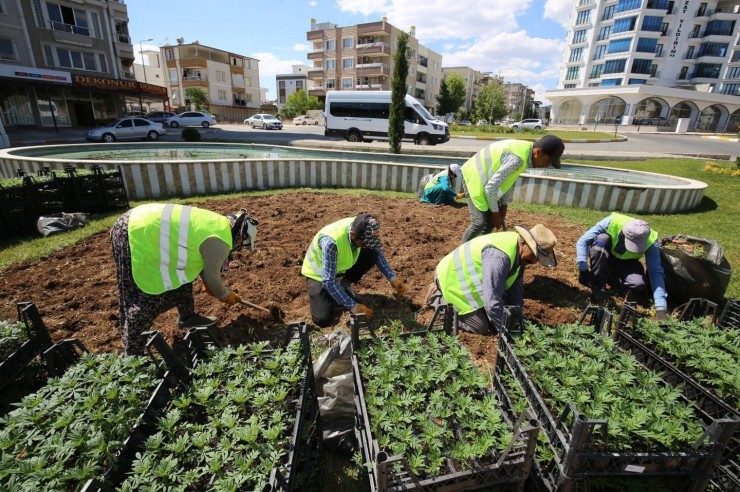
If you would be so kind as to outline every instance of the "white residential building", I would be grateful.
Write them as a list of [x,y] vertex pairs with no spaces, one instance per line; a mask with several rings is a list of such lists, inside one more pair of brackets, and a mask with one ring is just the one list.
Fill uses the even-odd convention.
[[302,63],[297,65],[292,65],[292,74],[280,74],[276,75],[277,94],[276,105],[280,110],[284,106],[289,96],[299,90],[303,90],[308,94],[309,89],[314,87],[308,78],[308,71],[312,68]]
[[674,130],[680,118],[687,122],[688,131],[734,131],[740,121],[740,0],[577,0],[574,4],[558,89],[546,93],[553,104],[552,122],[556,124],[587,124],[597,122],[612,122],[616,116],[622,116],[622,124],[628,124],[637,118],[662,116],[669,120],[669,130]]

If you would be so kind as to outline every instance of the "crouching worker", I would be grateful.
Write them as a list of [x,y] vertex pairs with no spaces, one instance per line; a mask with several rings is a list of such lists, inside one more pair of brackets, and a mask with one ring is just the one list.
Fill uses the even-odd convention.
[[452,304],[458,313],[458,329],[481,335],[494,335],[501,331],[505,304],[523,307],[523,274],[526,267],[539,261],[544,267],[555,267],[557,263],[554,250],[557,241],[553,233],[541,223],[529,229],[515,225],[515,231],[492,233],[476,237],[460,246],[443,258],[435,269],[435,286],[430,286],[427,302],[435,308],[439,305]]
[[200,275],[207,292],[227,305],[234,305],[240,300],[239,296],[224,286],[221,279],[221,270],[227,268],[231,253],[247,245],[252,251],[257,232],[257,222],[243,210],[237,215],[223,216],[211,211],[194,207],[170,204],[145,204],[125,212],[113,225],[110,233],[117,277],[120,317],[120,331],[126,355],[142,355],[145,343],[140,334],[150,329],[155,317],[173,307],[178,309],[180,328],[211,326],[217,323],[218,318],[196,314],[194,306],[193,281]]
[[340,306],[354,314],[363,313],[370,319],[373,315],[372,309],[361,303],[361,299],[352,288],[352,284],[357,282],[375,265],[390,282],[398,294],[402,296],[406,294],[405,286],[395,275],[381,249],[379,220],[366,212],[355,217],[345,218],[323,227],[314,237],[306,253],[301,272],[307,279],[310,310],[313,322],[320,327],[326,327],[332,324],[334,319],[334,308]]
[[[661,262],[657,231],[651,229],[647,222],[618,213],[613,213],[600,221],[579,238],[576,247],[580,284],[590,288],[592,297],[596,299],[602,299],[610,296],[605,290],[607,284],[623,287],[632,295],[640,295],[648,290],[648,284],[652,289],[657,319],[667,319],[667,294],[665,288],[664,273]],[[648,277],[640,260],[644,255]]]
[[439,205],[450,204],[455,203],[456,199],[461,199],[465,197],[464,193],[457,193],[455,189],[458,180],[461,176],[461,169],[459,165],[455,164],[451,164],[444,170],[434,175],[430,175],[427,182],[425,183],[421,192],[420,202],[425,203]]

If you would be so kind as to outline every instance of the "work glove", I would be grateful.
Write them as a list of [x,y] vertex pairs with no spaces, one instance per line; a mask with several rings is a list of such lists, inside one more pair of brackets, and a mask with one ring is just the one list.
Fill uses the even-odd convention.
[[580,284],[586,287],[590,287],[592,282],[593,275],[591,271],[589,270],[581,270],[583,271],[579,271],[579,273],[578,280]]
[[407,289],[405,285],[400,279],[396,278],[391,283],[391,284],[396,291],[398,295],[402,297],[406,296],[407,292]]
[[662,321],[668,319],[668,313],[667,309],[657,309],[656,312],[656,319],[660,321]]
[[236,293],[232,292],[221,298],[219,298],[220,301],[229,306],[232,306],[236,304],[241,301],[241,299]]
[[373,310],[370,308],[362,304],[356,304],[352,310],[352,314],[364,314],[370,320],[373,316]]
[[461,199],[465,198],[465,194],[463,193],[459,193],[456,195],[456,199]]

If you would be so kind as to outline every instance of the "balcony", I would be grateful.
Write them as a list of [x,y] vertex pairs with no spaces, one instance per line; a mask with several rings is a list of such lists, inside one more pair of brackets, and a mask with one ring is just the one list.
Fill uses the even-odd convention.
[[180,67],[187,68],[207,68],[208,60],[204,57],[189,57],[185,58],[180,58],[179,63]]
[[390,76],[390,67],[388,64],[376,63],[368,63],[366,64],[358,64],[356,68],[357,73],[363,76]]
[[357,25],[357,36],[367,36],[371,35],[378,36],[390,36],[391,32],[391,26],[389,23],[380,21],[382,22],[378,22],[362,24]]
[[312,51],[307,53],[307,59],[311,60],[322,59],[324,58],[325,54],[323,50],[315,50],[317,51]]
[[195,87],[208,87],[208,81],[206,76],[189,75],[182,77],[182,84],[184,88]]
[[133,73],[125,71],[121,70],[120,75],[122,79],[131,80],[135,80],[135,76]]
[[309,70],[307,73],[307,77],[310,79],[324,79],[325,77],[325,73],[324,69],[315,69],[313,70]]
[[111,12],[114,17],[121,17],[128,18],[127,12],[127,8],[126,4],[122,1],[118,0],[114,0],[113,2],[108,2],[108,6],[111,8]]
[[133,46],[129,43],[119,42],[117,37],[115,45],[118,52],[118,57],[125,58],[133,60],[134,58],[134,51]]
[[357,44],[356,48],[358,55],[381,55],[390,56],[391,52],[390,47],[387,43],[381,42],[376,42],[372,43]]
[[390,90],[390,86],[386,84],[373,83],[371,84],[359,84],[355,85],[355,89],[358,90]]
[[307,34],[307,40],[310,41],[324,40],[324,31],[322,30],[317,30],[313,31],[308,31]]
[[309,89],[308,91],[308,95],[310,96],[314,96],[318,97],[327,95],[326,94],[326,89],[322,87],[321,88],[317,88]]
[[90,36],[90,29],[57,22],[51,22],[51,27],[54,41],[81,46],[88,47],[93,47],[93,40]]

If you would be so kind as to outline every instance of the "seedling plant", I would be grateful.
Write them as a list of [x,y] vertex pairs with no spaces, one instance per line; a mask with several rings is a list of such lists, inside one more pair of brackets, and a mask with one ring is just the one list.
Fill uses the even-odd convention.
[[678,451],[690,448],[702,436],[703,429],[691,406],[681,400],[682,388],[664,383],[659,374],[641,366],[633,355],[620,349],[610,337],[594,333],[594,327],[572,324],[560,325],[555,327],[537,326],[529,323],[524,334],[514,342],[514,350],[553,415],[559,415],[568,403],[573,403],[579,412],[589,418],[608,420],[609,450],[628,451]]
[[292,343],[280,350],[267,350],[267,341],[230,348],[209,349],[203,361],[198,363],[192,373],[192,380],[178,397],[174,399],[158,422],[157,429],[146,441],[144,450],[136,456],[131,474],[119,489],[123,491],[150,490],[214,491],[263,490],[274,467],[282,467],[283,474],[295,420],[296,402],[306,370],[300,344]]
[[487,382],[474,365],[469,353],[453,336],[434,332],[421,336],[401,336],[401,326],[393,325],[387,337],[364,340],[357,353],[362,377],[371,430],[381,449],[391,454],[405,456],[412,473],[423,479],[442,475],[450,472],[446,459],[451,457],[458,471],[493,464],[512,438],[512,430],[504,419],[494,395],[487,391]]
[[0,362],[4,361],[18,349],[25,342],[29,339],[25,324],[21,322],[16,322],[0,321]]
[[49,379],[48,384],[35,393],[23,398],[16,409],[0,420],[0,489],[10,491],[61,491],[76,490],[89,479],[101,476],[112,464],[115,456],[137,422],[157,382],[154,365],[147,359],[140,357],[121,357],[116,354],[86,355],[82,356],[79,362],[67,369],[62,377]]
[[698,381],[715,392],[721,398],[734,407],[740,407],[740,329],[730,329],[708,328],[701,317],[691,321],[670,320],[658,323],[648,319],[640,319],[636,324],[634,330],[639,339],[652,348],[660,355],[694,377]]

